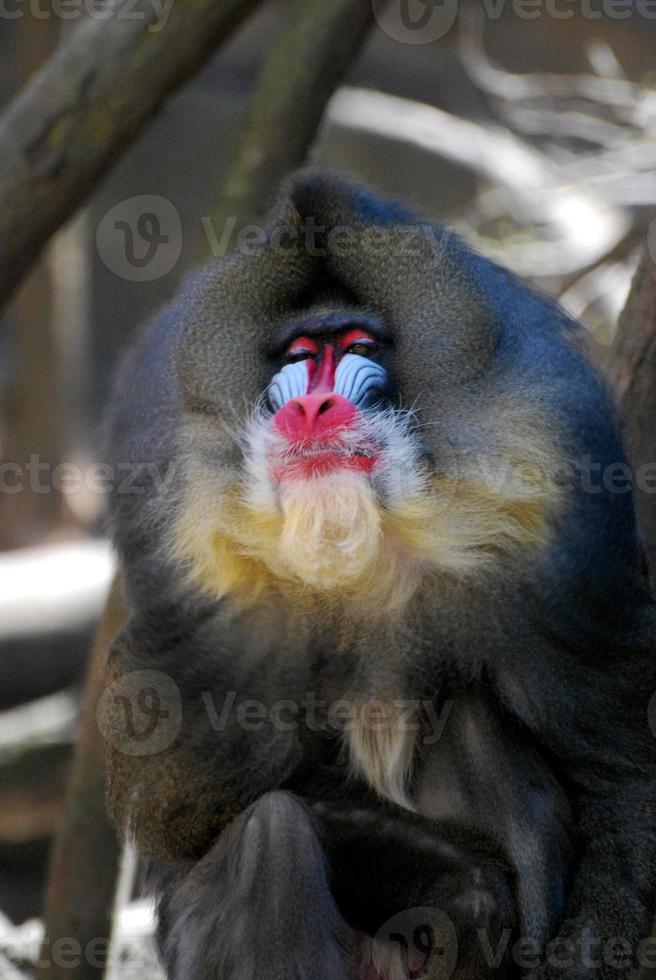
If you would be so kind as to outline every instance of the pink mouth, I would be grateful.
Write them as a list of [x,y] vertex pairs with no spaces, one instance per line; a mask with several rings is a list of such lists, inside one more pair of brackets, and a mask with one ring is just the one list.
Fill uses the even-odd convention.
[[315,442],[291,446],[289,452],[272,460],[271,467],[272,476],[276,483],[291,479],[308,479],[313,477],[322,476],[341,470],[370,474],[376,466],[378,455],[372,448],[352,450],[334,443],[326,445]]

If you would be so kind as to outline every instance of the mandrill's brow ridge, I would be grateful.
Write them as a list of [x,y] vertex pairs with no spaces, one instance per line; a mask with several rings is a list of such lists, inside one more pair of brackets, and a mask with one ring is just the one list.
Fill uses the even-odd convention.
[[331,312],[323,314],[300,315],[284,323],[276,333],[275,339],[268,352],[270,357],[275,358],[281,356],[288,346],[296,337],[303,335],[313,337],[335,334],[352,327],[360,327],[368,331],[378,341],[384,345],[389,345],[392,341],[391,335],[380,319],[366,313],[353,310],[353,312]]

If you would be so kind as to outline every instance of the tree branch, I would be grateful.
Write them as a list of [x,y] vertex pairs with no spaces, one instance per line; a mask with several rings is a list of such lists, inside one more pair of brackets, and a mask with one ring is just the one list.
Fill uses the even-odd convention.
[[619,321],[617,334],[609,357],[608,374],[615,392],[622,421],[625,444],[635,477],[635,496],[639,530],[646,550],[653,581],[656,576],[656,451],[656,265],[649,251],[646,247],[633,280],[629,296]]
[[[126,4],[125,0],[110,0],[102,15],[86,19],[28,84],[0,120],[0,304],[4,303],[54,231],[76,210],[117,156],[137,135],[168,94],[191,75],[242,20],[255,9],[262,0],[171,0],[170,9],[148,0]],[[168,9],[168,18],[157,19],[162,9]]]
[[326,104],[357,55],[373,21],[373,4],[367,0],[292,0],[288,23],[266,59],[248,117],[239,140],[236,156],[224,185],[220,199],[211,220],[213,229],[219,232],[227,219],[236,218],[245,224],[261,218],[269,203],[271,193],[285,176],[304,163],[320,124]]

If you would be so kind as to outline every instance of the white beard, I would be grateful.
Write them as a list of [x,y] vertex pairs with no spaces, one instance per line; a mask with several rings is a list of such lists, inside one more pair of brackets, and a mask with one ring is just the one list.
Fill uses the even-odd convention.
[[283,482],[278,493],[283,520],[279,546],[280,561],[293,577],[318,589],[329,589],[363,582],[376,567],[380,558],[383,541],[380,513],[375,492],[367,478],[360,474],[347,471],[338,471],[328,475],[307,480],[291,480]]

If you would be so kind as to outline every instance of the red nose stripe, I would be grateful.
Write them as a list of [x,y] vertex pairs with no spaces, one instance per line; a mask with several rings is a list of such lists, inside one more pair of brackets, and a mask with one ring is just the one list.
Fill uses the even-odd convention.
[[334,438],[339,433],[353,424],[357,416],[357,411],[350,401],[340,395],[331,394],[312,394],[291,399],[275,415],[274,424],[280,433],[293,443],[309,440],[325,440]]
[[336,366],[334,352],[332,345],[326,344],[323,349],[323,356],[320,362],[309,361],[309,378],[308,393],[318,394],[323,393],[329,393],[333,391],[336,371]]

